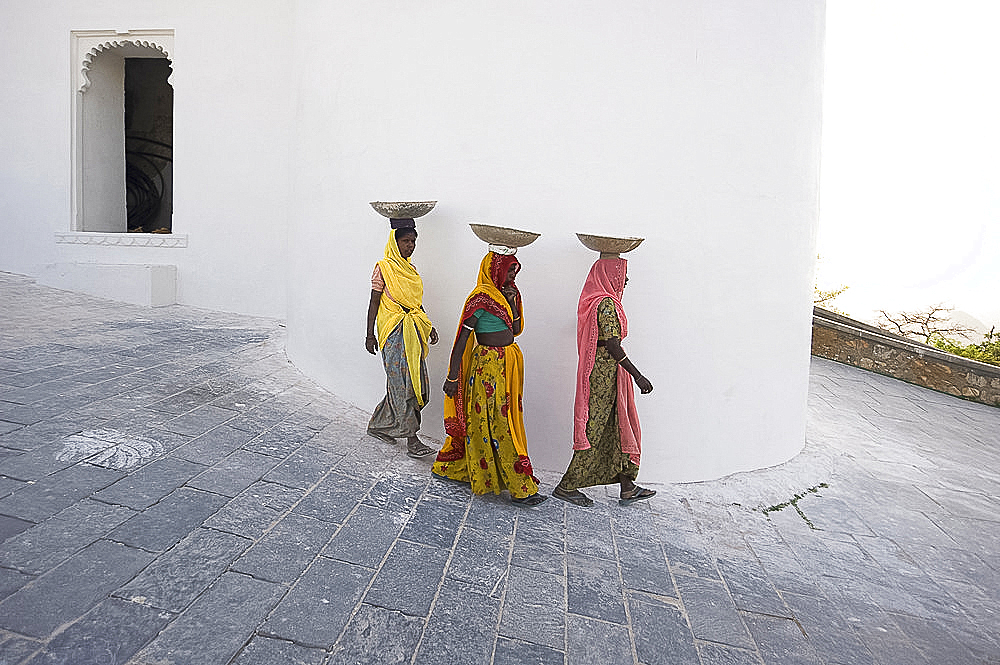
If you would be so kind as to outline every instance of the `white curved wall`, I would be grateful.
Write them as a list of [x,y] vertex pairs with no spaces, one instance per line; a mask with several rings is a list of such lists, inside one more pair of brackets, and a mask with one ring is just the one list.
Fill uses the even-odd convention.
[[[541,231],[543,238],[518,253],[524,267],[519,280],[526,302],[526,330],[519,341],[526,357],[525,403],[530,452],[537,468],[562,469],[569,459],[575,362],[575,305],[593,255],[577,242],[574,231],[645,236],[647,241],[629,256],[631,280],[624,299],[632,331],[625,348],[656,389],[638,400],[644,435],[643,479],[662,481],[697,480],[783,462],[804,445],[819,145],[823,3],[786,0],[763,4],[732,0],[636,0],[612,3],[456,0],[417,4],[385,1],[331,5],[299,3],[295,19],[298,100],[289,235],[288,350],[293,361],[338,394],[368,409],[385,391],[381,361],[362,348],[371,266],[382,254],[388,226],[366,203],[371,200],[439,199],[438,207],[422,221],[415,260],[425,280],[425,307],[443,336],[429,358],[435,397],[439,392],[461,304],[473,284],[485,247],[467,228],[472,221]],[[443,437],[438,397],[425,410],[425,432]]]

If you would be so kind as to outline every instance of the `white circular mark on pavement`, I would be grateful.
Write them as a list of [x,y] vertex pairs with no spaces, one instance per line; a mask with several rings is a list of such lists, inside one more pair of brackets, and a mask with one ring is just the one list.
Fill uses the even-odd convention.
[[78,461],[85,460],[93,464],[111,469],[120,470],[130,469],[164,452],[162,444],[150,438],[108,429],[94,429],[75,434],[65,439],[63,449],[56,455],[56,459],[62,461]]

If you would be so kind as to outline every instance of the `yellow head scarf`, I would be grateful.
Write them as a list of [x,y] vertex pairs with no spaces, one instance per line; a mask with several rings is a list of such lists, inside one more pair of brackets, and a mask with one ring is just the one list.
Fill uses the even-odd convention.
[[429,334],[433,325],[422,308],[422,281],[415,267],[400,254],[394,232],[390,231],[384,258],[378,262],[385,286],[376,318],[378,346],[383,347],[390,333],[403,321],[404,350],[414,391],[419,405],[424,406],[420,375],[420,361],[427,355]]

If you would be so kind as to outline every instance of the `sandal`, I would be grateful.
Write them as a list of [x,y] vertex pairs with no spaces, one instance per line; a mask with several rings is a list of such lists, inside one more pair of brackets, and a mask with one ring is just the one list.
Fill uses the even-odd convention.
[[552,494],[558,498],[578,506],[585,507],[593,506],[594,501],[578,490],[567,491],[558,486],[553,490]]
[[396,445],[397,442],[395,438],[382,433],[367,431],[368,435],[378,439],[390,445]]
[[407,444],[407,455],[412,458],[419,459],[438,452],[434,449],[429,447],[422,442],[418,440],[415,444]]
[[536,493],[526,497],[520,498],[511,498],[511,502],[518,505],[529,507],[533,507],[538,505],[548,499],[547,495]]
[[623,490],[620,494],[620,505],[628,505],[636,501],[643,500],[650,498],[656,494],[657,491],[635,485],[632,489],[627,491]]

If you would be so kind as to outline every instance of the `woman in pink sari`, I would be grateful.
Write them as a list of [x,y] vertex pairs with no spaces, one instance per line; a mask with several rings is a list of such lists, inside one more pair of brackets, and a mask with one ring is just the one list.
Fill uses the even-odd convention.
[[594,502],[578,488],[620,483],[620,500],[624,504],[652,497],[656,491],[636,486],[641,450],[641,434],[634,402],[633,380],[643,395],[651,392],[653,387],[628,358],[620,342],[627,334],[627,321],[621,300],[627,280],[627,261],[617,256],[596,260],[586,280],[578,303],[578,366],[574,418],[574,455],[568,468],[552,495],[576,505],[589,507]]

